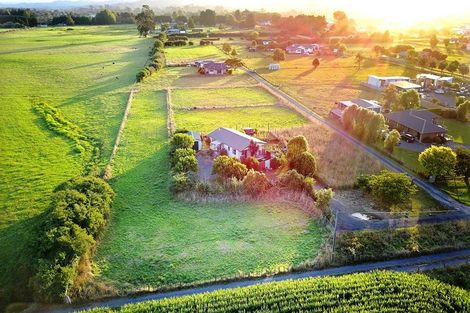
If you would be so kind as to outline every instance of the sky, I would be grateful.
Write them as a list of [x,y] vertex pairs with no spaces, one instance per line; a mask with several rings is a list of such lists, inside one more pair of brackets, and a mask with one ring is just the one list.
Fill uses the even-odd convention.
[[[291,10],[295,10],[301,12],[315,14],[324,14],[331,18],[331,13],[336,10],[343,10],[350,16],[360,21],[367,19],[377,24],[378,27],[404,28],[412,26],[417,23],[424,23],[438,20],[442,21],[447,20],[456,19],[470,23],[470,0],[350,0],[298,0],[294,1],[278,0],[238,0],[234,1],[226,0],[149,0],[146,2],[154,6],[163,6],[187,4],[230,7],[233,8],[264,9],[267,11],[272,11],[283,12]],[[42,2],[50,2],[55,0],[0,0],[0,3],[10,3],[29,2],[33,3]],[[112,0],[114,3],[119,2],[131,2],[136,0]],[[92,0],[91,2],[97,3],[106,3],[107,0]],[[85,5],[90,1],[84,0],[77,0]]]

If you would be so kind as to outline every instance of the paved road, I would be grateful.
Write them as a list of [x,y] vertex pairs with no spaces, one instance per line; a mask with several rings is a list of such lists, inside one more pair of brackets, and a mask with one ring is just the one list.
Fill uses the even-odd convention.
[[[353,143],[364,151],[381,161],[390,169],[397,172],[405,173],[412,178],[414,183],[429,194],[429,195],[442,204],[448,207],[462,212],[465,214],[470,214],[470,207],[460,203],[445,193],[441,191],[431,184],[422,180],[418,177],[395,162],[374,149],[368,146],[346,132],[337,125],[315,113],[296,100],[267,81],[255,72],[245,68],[245,71],[258,82],[263,85],[277,95],[287,101],[305,115],[316,120],[322,124],[334,130],[342,136]],[[454,213],[448,213],[449,217]]]
[[222,283],[199,287],[166,292],[159,292],[104,300],[87,304],[72,306],[53,306],[38,308],[35,312],[44,313],[63,313],[89,309],[99,307],[116,307],[128,304],[173,297],[178,297],[197,294],[219,290],[230,289],[249,286],[271,282],[302,279],[312,277],[319,277],[335,275],[341,275],[359,272],[365,272],[375,270],[390,270],[408,272],[415,272],[448,266],[453,266],[470,263],[470,249],[410,258],[363,264],[346,266],[341,267],[278,275],[264,278],[255,278],[239,281],[227,283]]

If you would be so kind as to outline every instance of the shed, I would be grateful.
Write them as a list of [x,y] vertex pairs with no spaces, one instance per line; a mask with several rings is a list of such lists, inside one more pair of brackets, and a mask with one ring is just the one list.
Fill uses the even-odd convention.
[[189,131],[186,133],[194,139],[194,143],[193,148],[196,152],[201,150],[202,148],[202,140],[201,136],[199,132],[191,131]]
[[280,64],[276,63],[271,63],[270,65],[269,63],[268,69],[271,70],[280,70],[281,67]]

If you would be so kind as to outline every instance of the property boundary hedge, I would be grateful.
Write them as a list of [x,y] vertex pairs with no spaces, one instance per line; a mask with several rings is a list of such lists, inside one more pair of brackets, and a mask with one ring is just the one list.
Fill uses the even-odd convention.
[[207,312],[286,312],[388,312],[470,312],[470,294],[462,289],[445,284],[421,274],[413,274],[382,271],[378,272],[354,274],[337,277],[313,278],[301,280],[262,284],[243,288],[223,290],[177,298],[171,298],[128,305],[117,310],[107,309],[96,309],[89,311],[94,313],[111,312],[131,313],[156,312]]
[[164,48],[167,41],[166,37],[160,37],[160,39],[156,39],[153,46],[151,50],[151,60],[150,64],[144,67],[144,69],[137,73],[136,77],[136,81],[139,82],[143,81],[145,78],[149,77],[156,72],[163,68],[166,64],[166,60],[164,52]]
[[368,230],[342,233],[338,236],[335,254],[335,259],[337,263],[344,264],[358,263],[370,261],[376,261],[393,258],[401,257],[405,257],[466,248],[470,247],[470,221],[458,221],[454,222],[417,225],[412,227],[380,230]]
[[95,247],[96,241],[101,235],[108,221],[114,195],[113,189],[101,178],[88,176],[75,178],[57,187],[52,198],[51,206],[43,222],[39,227],[36,245],[36,271],[32,279],[32,285],[35,299],[44,302],[65,302],[85,281],[84,277],[90,273],[91,263],[90,259]]

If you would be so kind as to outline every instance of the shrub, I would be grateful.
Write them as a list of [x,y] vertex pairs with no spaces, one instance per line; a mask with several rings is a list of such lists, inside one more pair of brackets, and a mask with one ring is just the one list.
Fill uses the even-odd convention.
[[290,139],[287,145],[287,160],[290,162],[295,159],[299,156],[304,152],[308,151],[308,143],[305,137],[301,135],[294,137]]
[[187,134],[178,133],[174,135],[173,135],[171,139],[170,140],[170,155],[173,156],[173,155],[177,149],[192,149],[192,148],[194,144],[194,140],[191,136]]
[[283,154],[280,156],[276,157],[272,159],[271,158],[270,165],[271,169],[275,170],[279,168],[283,168],[283,167],[287,166],[287,159],[285,155]]
[[171,180],[170,181],[170,190],[173,194],[177,194],[183,192],[191,190],[194,188],[195,184],[194,180],[186,173],[184,172],[179,172],[172,176]]
[[193,155],[189,155],[191,156],[184,156],[178,159],[173,169],[176,173],[187,172],[192,172],[196,173],[198,170],[198,162],[195,156]]
[[400,141],[400,133],[396,130],[394,129],[388,134],[384,142],[384,147],[388,152],[392,153],[394,149],[394,148]]
[[316,161],[313,155],[309,152],[306,151],[302,153],[299,156],[292,160],[291,165],[291,169],[294,169],[301,174],[305,176],[312,177],[313,177],[316,171]]
[[170,160],[171,164],[172,168],[173,167],[177,164],[180,159],[189,156],[194,156],[195,158],[196,154],[195,151],[191,148],[179,148],[177,149],[176,149],[173,155]]
[[365,192],[369,193],[371,191],[369,183],[370,179],[370,175],[361,174],[356,177],[356,181],[354,185],[355,188],[358,188]]
[[456,109],[446,108],[448,109],[438,108],[432,108],[428,110],[442,117],[446,118],[453,119],[457,118],[457,113]]
[[398,173],[387,171],[383,171],[378,175],[371,175],[369,181],[370,193],[379,202],[390,207],[393,206],[399,206],[407,204],[410,202],[411,196],[417,192],[417,188],[406,174]]
[[246,158],[242,158],[241,162],[246,165],[246,166],[248,170],[252,169],[256,171],[260,170],[259,169],[259,161],[254,157],[250,157]]
[[331,200],[334,196],[334,193],[332,189],[330,188],[326,189],[321,189],[316,191],[315,194],[316,202],[315,202],[317,207],[321,209],[323,209],[327,208]]
[[[32,284],[35,298],[41,301],[52,302],[61,301],[71,289],[81,287],[74,282],[79,274],[78,269],[79,263],[89,258],[92,252],[95,241],[100,235],[108,219],[114,193],[109,185],[101,179],[94,177],[80,177],[71,180],[59,186],[54,193],[49,214],[40,227],[37,243],[37,256],[36,271],[32,280]],[[86,260],[85,264],[90,263]]]
[[242,182],[242,184],[244,191],[252,196],[256,197],[262,194],[269,189],[270,185],[271,185],[267,178],[265,174],[254,170],[250,169],[247,173]]
[[294,169],[287,172],[279,176],[279,186],[293,191],[306,191],[309,195],[313,195],[315,180],[310,177],[305,177]]
[[233,177],[241,181],[245,176],[248,170],[247,167],[235,158],[231,158],[224,155],[216,157],[213,164],[212,173],[217,174],[220,179],[229,179]]

